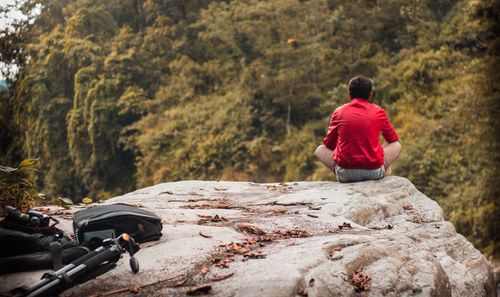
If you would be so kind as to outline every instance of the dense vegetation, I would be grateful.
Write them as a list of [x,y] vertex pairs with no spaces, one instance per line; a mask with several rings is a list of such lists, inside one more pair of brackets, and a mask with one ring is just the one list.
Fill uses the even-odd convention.
[[182,1],[177,0],[29,0],[23,9],[27,11],[39,10],[37,15],[0,35],[1,61],[20,66],[20,71],[10,81],[12,88],[3,94],[0,109],[0,164],[13,165],[22,158],[41,158],[38,185],[47,194],[80,198],[88,194],[95,198],[102,198],[160,182],[187,179],[220,179],[264,181],[281,181],[333,179],[332,175],[315,160],[313,151],[323,138],[331,110],[347,101],[346,83],[354,74],[363,74],[374,79],[376,103],[386,108],[402,140],[403,152],[394,169],[395,174],[407,177],[423,192],[441,204],[448,219],[478,247],[491,254],[498,253],[499,232],[498,195],[499,144],[497,140],[499,121],[499,63],[495,57],[499,48],[499,4],[493,0],[477,1],[427,0],[417,1],[367,0],[352,1],[332,0],[219,1],[199,0]]

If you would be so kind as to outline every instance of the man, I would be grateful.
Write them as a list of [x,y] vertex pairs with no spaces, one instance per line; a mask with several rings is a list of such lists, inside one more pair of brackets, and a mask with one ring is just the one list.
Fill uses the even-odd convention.
[[[372,98],[372,82],[364,76],[356,76],[349,81],[349,93],[350,103],[346,104],[335,109],[332,115],[328,131],[321,145],[316,149],[315,153],[318,159],[335,173],[339,182],[354,182],[358,181],[380,179],[391,173],[390,166],[398,157],[401,149],[398,136],[392,126],[383,108],[369,102]],[[387,143],[382,146],[380,142],[380,132]]]

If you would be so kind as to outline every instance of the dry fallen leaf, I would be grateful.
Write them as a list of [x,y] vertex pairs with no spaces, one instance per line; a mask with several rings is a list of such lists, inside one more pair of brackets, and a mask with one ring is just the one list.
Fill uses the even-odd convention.
[[309,232],[305,230],[296,229],[292,229],[290,230],[282,231],[280,230],[274,233],[276,239],[294,238],[298,238],[309,237],[313,235]]
[[183,286],[186,283],[187,279],[186,275],[182,275],[182,278],[178,281],[174,283],[173,287]]
[[352,227],[350,223],[348,223],[344,222],[342,225],[338,225],[338,228],[341,229],[352,229]]
[[356,292],[369,291],[371,287],[369,283],[372,280],[371,275],[365,272],[363,272],[363,266],[361,266],[349,276],[349,282],[354,288]]
[[286,214],[287,213],[287,209],[283,209],[285,208],[281,209],[274,209],[273,208],[272,213],[276,215],[282,214]]
[[212,281],[221,281],[230,277],[234,275],[234,273],[228,273],[230,274],[222,275],[215,275],[212,277]]
[[129,289],[130,292],[135,293],[139,293],[140,289],[141,289],[140,285],[136,284],[132,285]]
[[228,263],[233,261],[229,261],[228,259],[224,260],[216,260],[214,265],[220,268],[227,268],[229,267]]
[[211,222],[224,222],[229,220],[227,218],[218,215],[212,216],[214,217],[203,215],[197,215],[201,218],[197,223],[201,225],[202,224],[208,223]]
[[206,294],[210,292],[212,288],[210,285],[199,285],[201,286],[191,287],[187,292],[187,294],[190,295],[197,295]]
[[413,206],[411,204],[407,203],[408,204],[405,204],[402,206],[404,210],[413,210]]
[[239,224],[237,227],[237,229],[244,233],[246,233],[258,235],[264,235],[267,233],[260,228],[249,224]]
[[393,229],[394,226],[392,224],[388,224],[385,226],[382,227],[378,226],[369,228],[373,230],[378,230],[389,229],[389,230]]
[[265,258],[266,256],[266,254],[262,252],[258,251],[256,252],[249,252],[243,255],[244,258],[242,259],[245,261],[249,259],[258,259]]
[[206,266],[203,266],[200,271],[200,273],[204,275],[208,273],[210,269]]
[[335,247],[331,247],[329,253],[330,258],[332,258],[336,253],[337,252],[341,251],[342,249],[342,247],[340,246],[333,246]]

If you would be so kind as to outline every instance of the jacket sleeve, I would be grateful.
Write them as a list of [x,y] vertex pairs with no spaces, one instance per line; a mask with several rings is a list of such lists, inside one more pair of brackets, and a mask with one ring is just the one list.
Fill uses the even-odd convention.
[[335,149],[337,145],[338,135],[338,122],[337,117],[338,119],[337,113],[335,110],[332,114],[327,134],[326,135],[323,140],[323,144],[332,150],[336,150]]
[[379,114],[379,120],[382,134],[385,140],[390,143],[397,141],[399,141],[399,138],[395,130],[391,124],[387,115],[384,109],[380,109]]

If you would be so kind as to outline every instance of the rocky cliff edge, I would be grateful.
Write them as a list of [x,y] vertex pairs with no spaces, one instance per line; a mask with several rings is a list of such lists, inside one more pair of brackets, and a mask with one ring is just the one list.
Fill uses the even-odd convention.
[[[496,296],[492,270],[484,256],[461,235],[457,234],[452,224],[444,220],[439,205],[418,191],[408,180],[398,177],[389,177],[382,180],[343,184],[332,182],[303,182],[275,184],[261,184],[246,182],[185,181],[160,184],[110,199],[106,203],[126,203],[152,211],[160,216],[163,222],[163,237],[158,241],[143,244],[137,256],[141,266],[140,272],[134,276],[130,271],[126,254],[117,269],[65,292],[62,296],[181,296],[206,293],[216,296]],[[2,276],[3,289],[34,282],[43,272],[29,272]],[[79,209],[65,210],[52,208],[51,211],[61,218],[63,228],[71,234],[71,213]]]

